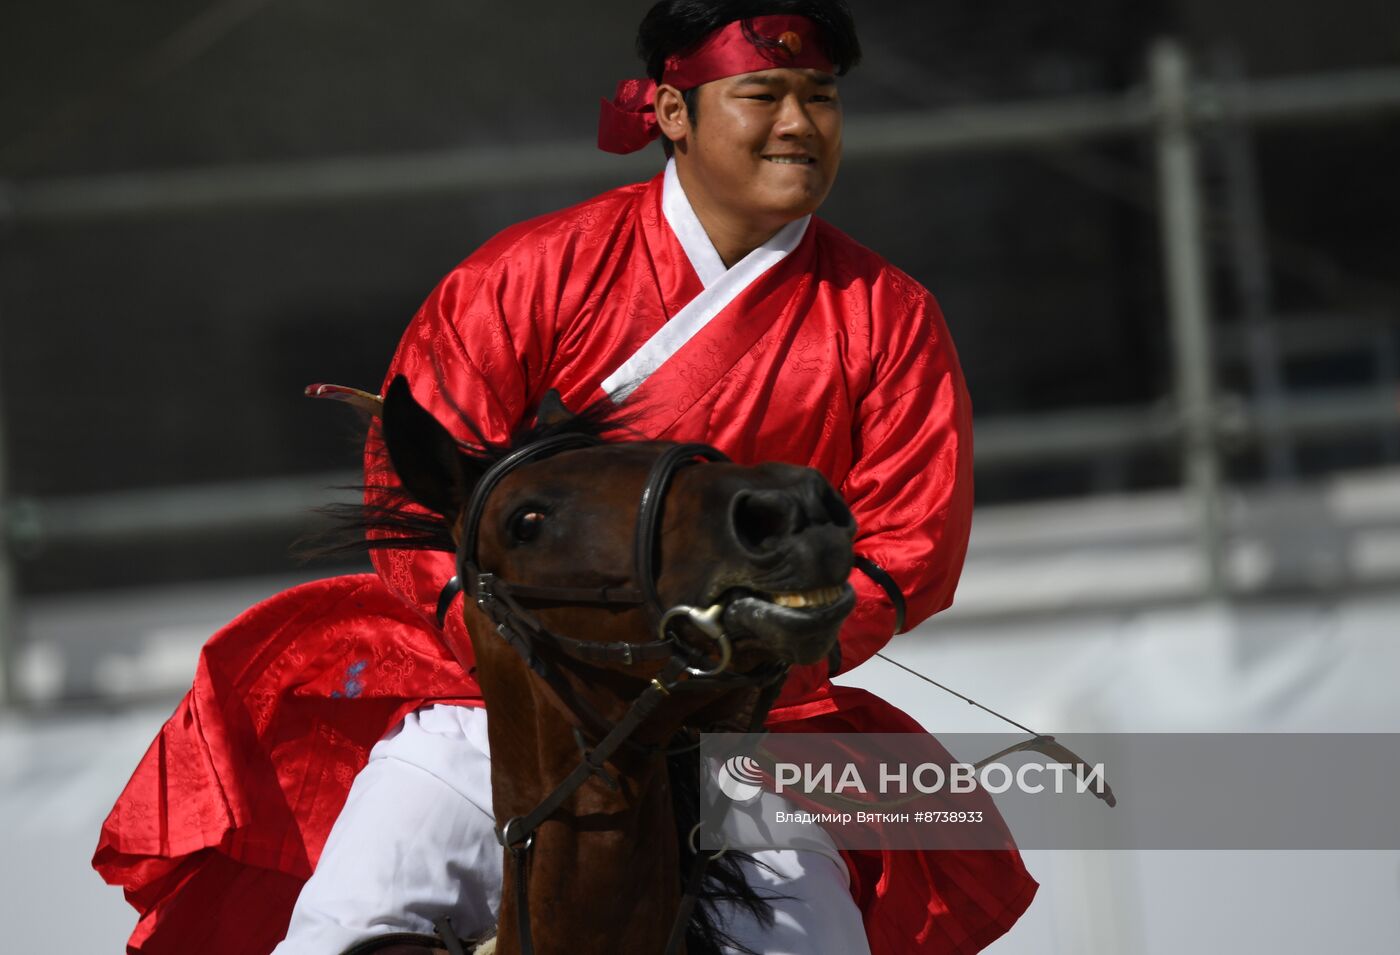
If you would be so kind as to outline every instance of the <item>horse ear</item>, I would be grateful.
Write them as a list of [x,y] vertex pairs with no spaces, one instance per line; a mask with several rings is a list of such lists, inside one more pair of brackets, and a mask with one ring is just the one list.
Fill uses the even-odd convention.
[[404,487],[417,502],[439,514],[451,518],[466,504],[471,488],[479,475],[470,459],[462,453],[455,439],[435,418],[414,399],[405,376],[395,376],[386,392],[382,416],[384,442],[392,465]]
[[536,418],[536,427],[541,429],[559,426],[577,416],[565,406],[558,389],[550,389],[545,394],[540,402]]

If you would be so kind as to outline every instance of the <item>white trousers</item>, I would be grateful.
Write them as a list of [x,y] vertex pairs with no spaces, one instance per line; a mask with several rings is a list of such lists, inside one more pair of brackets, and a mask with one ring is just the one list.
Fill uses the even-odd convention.
[[[459,934],[469,937],[486,933],[496,925],[502,875],[502,852],[494,833],[485,709],[436,704],[411,713],[372,749],[368,763],[354,780],[345,806],[332,829],[317,866],[295,904],[287,935],[273,955],[336,955],[366,936],[403,931],[431,933],[434,920],[446,914]],[[749,882],[763,896],[784,895],[772,901],[776,924],[766,929],[740,909],[721,910],[728,933],[754,951],[772,955],[870,955],[859,911],[850,896],[847,869],[828,838],[825,843],[802,849],[769,849],[749,853],[767,868],[746,865]]]

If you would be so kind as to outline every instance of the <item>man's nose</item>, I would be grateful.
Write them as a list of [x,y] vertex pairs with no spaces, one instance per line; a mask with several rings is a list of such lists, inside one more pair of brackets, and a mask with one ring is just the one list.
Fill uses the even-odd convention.
[[806,104],[794,93],[783,98],[775,130],[780,136],[791,137],[801,137],[809,135],[815,130],[815,125],[807,111]]

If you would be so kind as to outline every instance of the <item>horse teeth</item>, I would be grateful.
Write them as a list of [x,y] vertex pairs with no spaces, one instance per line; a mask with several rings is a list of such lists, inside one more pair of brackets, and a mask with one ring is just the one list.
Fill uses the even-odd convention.
[[798,608],[829,605],[837,600],[841,593],[841,587],[828,587],[808,591],[796,592],[777,593],[770,595],[770,600],[778,605],[791,608]]

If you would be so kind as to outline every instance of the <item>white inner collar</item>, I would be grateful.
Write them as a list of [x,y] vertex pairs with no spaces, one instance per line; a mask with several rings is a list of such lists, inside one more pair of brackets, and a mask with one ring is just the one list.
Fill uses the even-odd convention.
[[[708,289],[728,271],[690,203],[679,180],[674,157],[668,159],[664,174],[662,206],[663,214],[704,287]],[[785,255],[795,247],[804,235],[810,219],[810,214],[787,225],[762,245],[750,252],[746,259],[736,264],[733,269],[740,269],[748,259],[758,255],[765,250]]]
[[668,159],[664,175],[662,209],[667,222],[678,239],[703,286],[709,288],[726,270],[722,260],[695,213],[682,187],[676,169],[674,157]]
[[811,219],[810,215],[789,223],[727,271],[695,214],[679,183],[673,161],[668,163],[664,178],[663,213],[705,287],[601,384],[615,403],[623,401],[713,319],[725,311],[741,293],[793,251],[803,238]]

